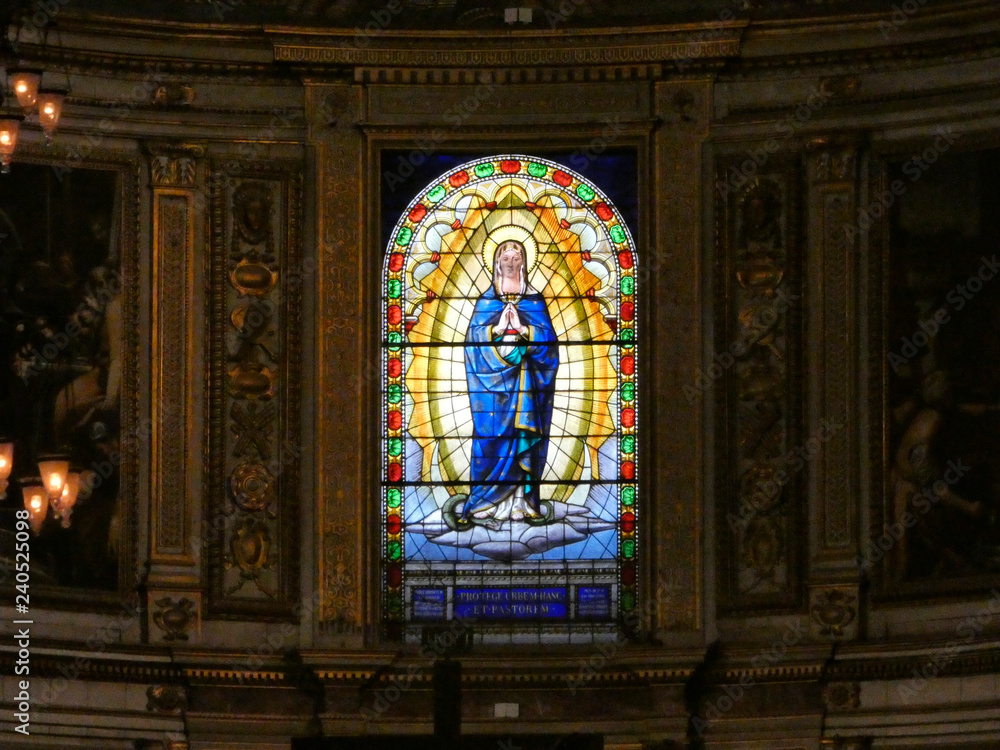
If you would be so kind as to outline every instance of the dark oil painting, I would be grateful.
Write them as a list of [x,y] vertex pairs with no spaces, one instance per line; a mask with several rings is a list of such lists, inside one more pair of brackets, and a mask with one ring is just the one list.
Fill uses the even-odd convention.
[[24,507],[21,486],[28,478],[39,477],[38,458],[55,454],[65,456],[79,477],[79,497],[70,511],[59,515],[49,506],[43,525],[31,539],[31,584],[109,590],[118,588],[120,536],[124,527],[118,499],[121,467],[120,435],[123,358],[123,329],[120,238],[121,234],[119,173],[114,170],[88,169],[57,170],[41,164],[14,163],[10,173],[0,176],[0,440],[14,443],[13,466],[5,496],[0,502],[0,532],[5,538],[0,550],[12,554],[15,511]]
[[1000,570],[1000,223],[997,219],[1000,202],[1000,150],[959,153],[947,152],[932,164],[901,161],[889,165],[888,183],[899,197],[890,211],[886,342],[888,465],[886,529],[877,549],[885,550],[888,577],[893,583],[936,583],[945,592],[957,578],[993,579]]

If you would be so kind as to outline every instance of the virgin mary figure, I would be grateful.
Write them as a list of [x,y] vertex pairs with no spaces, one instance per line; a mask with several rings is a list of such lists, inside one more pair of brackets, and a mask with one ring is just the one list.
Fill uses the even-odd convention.
[[459,522],[499,528],[501,521],[544,519],[539,484],[546,464],[558,361],[558,344],[543,296],[526,281],[531,265],[524,242],[508,238],[497,245],[492,260],[492,285],[476,302],[467,333],[464,357],[473,423],[471,467],[471,491],[461,511]]

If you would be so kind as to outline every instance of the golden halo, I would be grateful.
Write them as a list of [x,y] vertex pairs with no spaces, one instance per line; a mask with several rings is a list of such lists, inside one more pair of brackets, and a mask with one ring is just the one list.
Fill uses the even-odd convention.
[[522,244],[525,248],[527,261],[526,275],[531,274],[538,262],[537,242],[532,233],[522,227],[514,225],[503,225],[491,231],[482,245],[482,261],[488,273],[492,276],[493,272],[495,255],[497,247],[505,241],[513,240]]

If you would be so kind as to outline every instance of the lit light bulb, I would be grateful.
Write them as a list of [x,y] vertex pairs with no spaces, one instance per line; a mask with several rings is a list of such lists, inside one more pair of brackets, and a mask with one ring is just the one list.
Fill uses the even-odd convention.
[[0,457],[0,469],[4,469],[7,465],[7,461],[5,457],[1,456]]
[[31,510],[37,512],[41,510],[42,504],[42,500],[41,496],[37,495],[32,495],[30,502]]

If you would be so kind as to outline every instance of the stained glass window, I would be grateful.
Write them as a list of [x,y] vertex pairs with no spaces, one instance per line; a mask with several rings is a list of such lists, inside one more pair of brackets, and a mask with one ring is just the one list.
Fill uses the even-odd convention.
[[636,254],[626,221],[599,187],[560,163],[523,155],[501,155],[476,160],[449,170],[416,195],[392,230],[384,262],[382,285],[382,434],[381,529],[384,625],[389,638],[416,639],[427,625],[461,621],[481,639],[583,640],[615,632],[621,619],[636,610],[639,505]]

